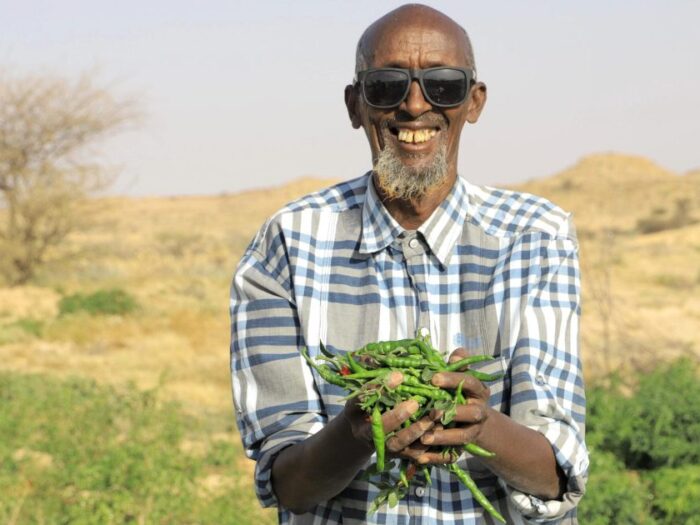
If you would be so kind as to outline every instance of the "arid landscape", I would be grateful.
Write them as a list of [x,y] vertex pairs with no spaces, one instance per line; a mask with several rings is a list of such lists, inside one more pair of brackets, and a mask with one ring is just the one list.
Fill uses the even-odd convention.
[[[0,368],[5,371],[47,374],[64,378],[76,375],[119,387],[131,382],[139,389],[159,387],[159,395],[180,402],[187,413],[208,419],[213,439],[228,443],[238,451],[235,465],[216,468],[198,481],[216,495],[232,490],[252,492],[252,464],[241,453],[231,407],[228,353],[229,342],[228,297],[231,274],[251,237],[267,216],[292,199],[335,181],[305,178],[278,188],[212,196],[167,198],[103,198],[92,203],[98,210],[96,218],[71,237],[29,285],[0,288]],[[573,213],[579,236],[583,284],[582,355],[586,380],[591,384],[615,371],[632,374],[654,368],[660,362],[681,356],[700,357],[700,171],[683,174],[672,173],[642,157],[600,153],[582,159],[554,175],[525,183],[515,188],[544,196]],[[67,295],[113,289],[124,290],[137,301],[137,310],[127,315],[59,314],[59,300]],[[191,451],[206,445],[193,438],[181,445]],[[260,512],[261,518],[270,519],[271,513]]]

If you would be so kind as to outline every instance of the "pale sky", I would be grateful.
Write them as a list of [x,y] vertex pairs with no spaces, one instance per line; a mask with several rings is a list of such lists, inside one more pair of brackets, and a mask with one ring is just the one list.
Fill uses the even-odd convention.
[[[367,25],[402,2],[369,0],[337,1],[150,1],[0,1],[0,69],[77,76],[81,71],[97,69],[101,80],[117,92],[137,97],[146,115],[139,130],[125,134],[107,147],[109,160],[124,167],[112,193],[140,195],[214,194],[277,185],[305,175],[342,179],[357,177],[370,168],[370,152],[362,132],[351,128],[343,102],[343,89],[353,76],[355,43]],[[700,167],[700,1],[515,1],[479,2],[460,0],[426,2],[463,24],[473,40],[479,77],[489,88],[489,100],[479,122],[462,133],[459,173],[473,183],[497,185],[555,174],[589,153],[612,151],[645,156],[676,173]]]

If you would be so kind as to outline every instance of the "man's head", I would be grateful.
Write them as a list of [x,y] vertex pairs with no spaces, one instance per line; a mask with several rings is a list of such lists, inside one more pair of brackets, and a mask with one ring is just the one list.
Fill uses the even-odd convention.
[[[363,94],[360,81],[346,88],[345,98],[353,128],[363,127],[370,144],[374,168],[379,189],[386,197],[407,200],[419,198],[438,188],[451,187],[457,175],[457,160],[461,130],[466,122],[475,123],[485,103],[487,90],[482,83],[474,83],[462,103],[449,107],[441,107],[438,102],[428,100],[417,79],[413,79],[406,95],[395,107],[379,108],[370,105]],[[373,23],[364,33],[358,42],[356,61],[356,74],[374,68],[402,68],[418,70],[443,66],[469,70],[475,69],[472,47],[466,32],[450,18],[427,6],[412,4],[398,8]],[[424,78],[422,83],[429,86],[429,81]],[[459,71],[455,70],[448,73],[459,75]]]

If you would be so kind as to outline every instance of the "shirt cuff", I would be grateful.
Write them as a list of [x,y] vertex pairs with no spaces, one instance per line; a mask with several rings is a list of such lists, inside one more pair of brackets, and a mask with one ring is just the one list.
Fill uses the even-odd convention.
[[538,524],[555,521],[559,524],[576,524],[576,508],[584,493],[588,475],[589,459],[585,445],[578,439],[578,434],[564,422],[553,422],[547,425],[530,427],[544,435],[552,445],[556,460],[564,472],[567,478],[566,491],[559,500],[543,500],[534,496],[524,493],[504,484],[510,505],[529,523]]
[[302,425],[307,428],[297,428],[280,432],[271,437],[264,442],[260,449],[255,468],[255,489],[258,499],[263,507],[279,507],[278,500],[272,488],[271,476],[272,464],[280,452],[286,448],[301,442],[317,432],[325,425],[319,422]]

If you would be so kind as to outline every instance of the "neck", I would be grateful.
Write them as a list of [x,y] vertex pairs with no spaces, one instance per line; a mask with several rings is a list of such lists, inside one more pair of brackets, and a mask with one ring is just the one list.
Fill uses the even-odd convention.
[[373,178],[373,183],[379,197],[386,208],[395,220],[404,228],[408,230],[416,230],[424,223],[441,204],[450,192],[456,180],[456,172],[453,176],[448,176],[442,184],[431,189],[422,196],[407,200],[387,197],[385,192],[377,183],[376,174]]

